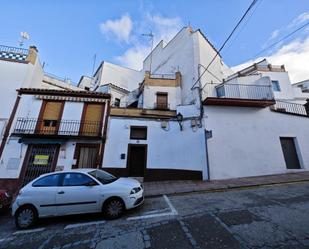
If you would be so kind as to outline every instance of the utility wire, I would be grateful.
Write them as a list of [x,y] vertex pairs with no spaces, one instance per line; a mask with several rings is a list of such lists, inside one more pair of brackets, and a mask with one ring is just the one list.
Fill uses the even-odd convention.
[[225,47],[226,44],[234,33],[239,26],[247,15],[248,13],[253,7],[257,2],[259,0],[253,0],[252,2],[246,11],[238,22],[237,24],[234,28],[230,34],[224,42],[220,48],[216,53],[212,60],[210,62],[206,67],[201,75],[200,75],[191,88],[192,91],[194,87],[197,83],[198,83],[201,78],[208,70],[208,69],[210,66],[214,61],[219,54],[221,50]]
[[276,45],[286,39],[302,29],[309,25],[309,22],[307,22],[307,23],[298,28],[290,33],[283,37],[279,40],[278,41],[273,43],[259,52],[255,55],[252,57],[256,57],[262,53],[266,51],[272,47]]

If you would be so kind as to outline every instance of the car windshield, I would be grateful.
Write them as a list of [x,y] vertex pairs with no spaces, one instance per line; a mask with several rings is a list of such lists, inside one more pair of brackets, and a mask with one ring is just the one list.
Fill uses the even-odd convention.
[[118,178],[114,176],[113,175],[101,170],[95,170],[88,173],[88,174],[94,177],[103,184],[106,184],[116,181]]

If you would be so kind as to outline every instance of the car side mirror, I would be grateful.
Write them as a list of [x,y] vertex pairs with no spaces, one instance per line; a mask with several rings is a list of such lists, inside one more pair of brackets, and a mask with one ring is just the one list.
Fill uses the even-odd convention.
[[89,187],[97,185],[97,183],[93,181],[91,181],[87,183],[86,182],[85,186],[89,186]]

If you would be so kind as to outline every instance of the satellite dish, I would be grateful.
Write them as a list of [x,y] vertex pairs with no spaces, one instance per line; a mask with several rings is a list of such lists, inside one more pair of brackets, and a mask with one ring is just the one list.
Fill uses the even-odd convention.
[[24,41],[27,40],[31,39],[30,38],[29,34],[26,32],[21,32],[20,35],[21,36],[19,41],[19,45],[22,46],[24,45]]

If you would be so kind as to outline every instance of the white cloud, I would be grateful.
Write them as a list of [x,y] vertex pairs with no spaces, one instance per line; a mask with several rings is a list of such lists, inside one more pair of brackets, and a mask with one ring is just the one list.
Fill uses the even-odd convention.
[[164,40],[165,44],[166,43],[175,36],[182,26],[181,20],[179,17],[171,18],[163,17],[159,15],[153,15],[147,14],[139,21],[134,23],[135,25],[136,35],[132,35],[130,38],[132,44],[122,55],[115,57],[115,60],[124,66],[135,69],[140,70],[142,67],[144,58],[149,54],[151,50],[151,46],[149,38],[140,36],[144,33],[148,33],[151,31],[154,35],[154,47],[159,41]]
[[115,57],[115,60],[119,62],[121,65],[134,69],[139,70],[142,68],[143,62],[143,61],[146,56],[150,51],[150,48],[146,46],[140,45],[139,44],[137,45],[132,47],[126,50],[126,51],[123,55]]
[[[270,63],[274,65],[285,65],[286,69],[289,73],[290,78],[293,83],[301,81],[309,78],[308,64],[309,62],[309,35],[307,38],[302,40],[298,39],[294,40],[291,42],[283,46],[278,50],[274,53],[266,57],[265,57]],[[255,59],[234,67],[232,68],[234,71],[238,71],[250,65],[263,59],[264,57],[260,57]]]
[[108,36],[112,35],[116,37],[119,41],[124,41],[128,43],[129,43],[129,40],[131,32],[133,27],[133,23],[128,13],[125,13],[120,19],[112,20],[108,20],[103,23],[100,24],[100,29],[102,33]]

